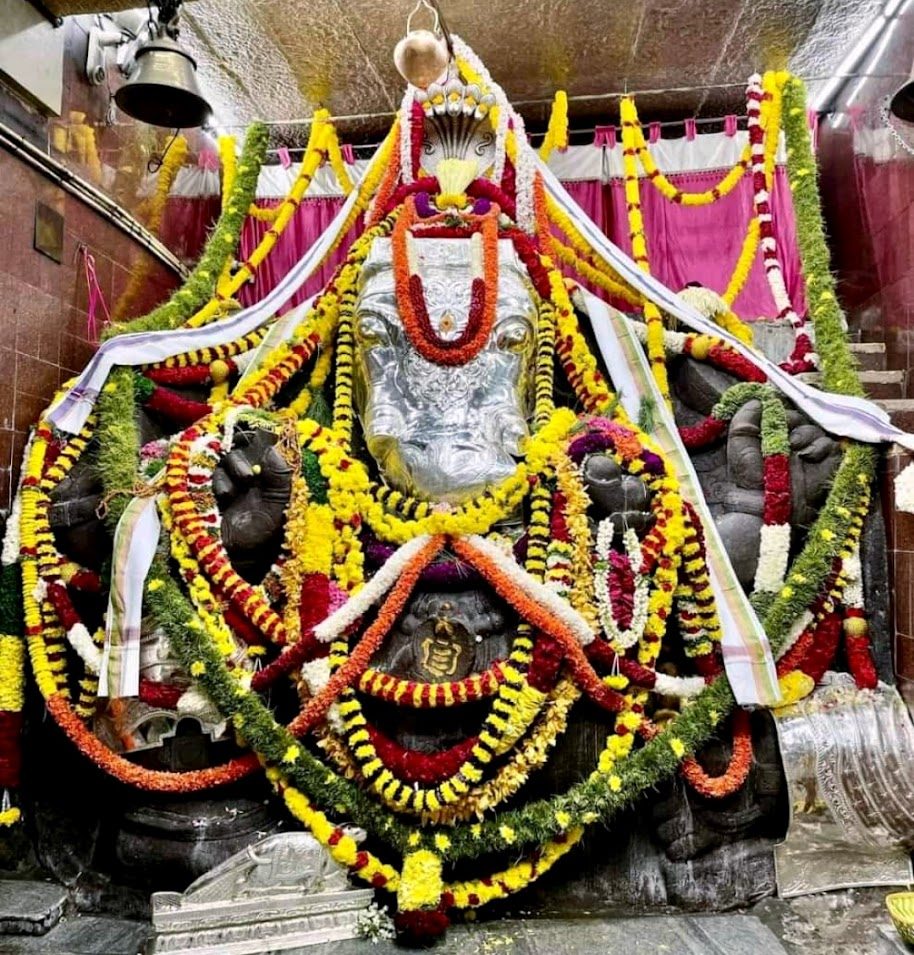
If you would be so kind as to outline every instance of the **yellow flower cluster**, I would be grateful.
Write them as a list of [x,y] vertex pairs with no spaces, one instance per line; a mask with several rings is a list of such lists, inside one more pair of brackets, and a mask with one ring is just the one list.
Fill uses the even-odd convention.
[[18,635],[6,634],[0,634],[0,712],[21,712],[24,700],[24,664],[25,650],[23,641]]
[[[640,269],[647,274],[651,272],[641,207],[640,186],[637,168],[637,133],[639,126],[634,101],[629,97],[624,97],[620,106],[620,114],[622,125],[622,135],[625,197],[628,214],[629,229],[633,259]],[[652,373],[666,404],[671,405],[663,335],[664,327],[661,312],[652,301],[644,301],[643,312],[647,328],[647,351]]]
[[573,584],[570,596],[571,604],[596,632],[598,628],[591,564],[593,549],[593,537],[587,514],[591,504],[590,498],[585,490],[580,470],[565,453],[558,453],[554,460],[557,487],[566,503],[566,519],[571,545]]
[[442,862],[439,856],[429,850],[421,849],[405,855],[397,893],[398,908],[402,911],[416,911],[424,909],[434,909],[438,907],[444,887],[442,879]]
[[[318,120],[313,124],[304,156],[297,176],[290,191],[278,208],[270,228],[242,266],[232,275],[225,269],[217,285],[217,295],[186,322],[187,327],[198,327],[206,324],[220,316],[224,300],[233,298],[269,254],[295,214],[305,193],[310,185],[327,152],[330,140],[336,138],[335,130],[329,122],[329,112],[320,109],[314,116]],[[225,180],[231,178],[234,167],[228,156],[234,156],[234,146],[230,149],[221,146],[223,162],[230,161],[223,179],[223,196],[230,193],[231,181],[227,192]]]
[[583,828],[577,827],[567,832],[563,838],[547,842],[535,855],[485,879],[474,879],[448,885],[446,890],[453,895],[455,909],[463,909],[479,907],[522,889],[544,874],[562,857],[580,841],[584,832]]
[[[526,461],[519,464],[514,474],[480,496],[452,509],[435,509],[430,505],[419,505],[415,519],[405,519],[387,511],[374,495],[366,466],[349,455],[342,438],[331,429],[310,421],[301,422],[300,435],[305,444],[318,455],[323,475],[329,483],[328,497],[335,516],[346,523],[359,514],[382,540],[401,544],[421,534],[460,536],[488,532],[494,524],[511,514],[525,498],[530,488],[529,476],[541,473],[545,464],[578,421],[570,409],[557,409],[548,424],[528,440],[524,449]],[[358,571],[362,559],[353,556],[356,539],[355,535],[344,559],[345,577]]]
[[555,95],[544,140],[539,149],[539,156],[543,161],[547,161],[553,150],[557,148],[561,150],[567,148],[569,140],[568,135],[568,101],[566,92],[560,89]]
[[[266,776],[276,788],[280,790],[285,803],[291,814],[310,831],[335,861],[369,884],[373,884],[378,876],[384,881],[384,888],[395,892],[400,882],[400,875],[393,867],[381,863],[370,853],[365,853],[368,861],[361,868],[355,868],[360,852],[357,842],[351,836],[339,833],[337,828],[328,819],[325,814],[316,809],[304,794],[290,785],[275,768],[269,768]],[[331,837],[338,834],[339,839],[331,841]]]
[[[766,72],[763,78],[763,88],[769,96],[761,102],[760,119],[765,132],[764,145],[764,168],[767,186],[770,191],[774,175],[781,123],[782,83],[777,78],[777,74]],[[740,253],[732,275],[722,296],[725,302],[731,307],[747,282],[757,254],[760,240],[760,226],[757,216],[751,215]]]

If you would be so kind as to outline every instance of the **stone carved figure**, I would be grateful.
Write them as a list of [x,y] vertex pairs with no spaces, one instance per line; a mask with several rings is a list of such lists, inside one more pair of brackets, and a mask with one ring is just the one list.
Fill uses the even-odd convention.
[[[235,900],[289,893],[310,895],[348,890],[350,886],[344,869],[334,862],[327,852],[310,834],[303,832],[285,832],[271,835],[258,841],[207,872],[191,884],[183,894],[183,899],[197,903]],[[365,833],[357,833],[361,841]]]
[[[377,212],[364,246],[349,254],[346,288],[330,287],[324,312],[339,323],[328,332],[308,318],[292,343],[302,354],[311,335],[333,356],[332,374],[320,378],[308,355],[286,376],[284,343],[257,359],[277,384],[266,403],[244,379],[236,384],[237,414],[214,410],[198,427],[169,440],[166,483],[172,504],[195,511],[206,529],[187,582],[204,573],[225,590],[204,608],[235,640],[250,640],[278,667],[298,645],[304,654],[280,673],[307,673],[297,686],[308,728],[317,730],[331,781],[358,779],[360,792],[416,825],[466,821],[484,813],[460,807],[520,747],[533,775],[521,800],[547,798],[589,778],[595,754],[612,793],[624,785],[615,771],[629,752],[608,742],[642,733],[637,746],[652,746],[720,668],[712,650],[689,652],[689,623],[711,612],[697,603],[700,586],[683,578],[665,588],[686,605],[667,612],[662,656],[652,651],[646,632],[649,550],[663,547],[662,520],[687,511],[679,498],[658,509],[656,488],[644,475],[662,459],[653,449],[635,463],[605,437],[621,430],[643,449],[651,440],[616,412],[605,385],[621,370],[606,366],[588,343],[590,315],[572,308],[557,270],[546,259],[550,240],[522,217],[538,198],[528,167],[491,179],[507,160],[478,86],[454,77],[416,97],[414,112],[425,117],[426,141],[411,161],[428,163],[393,177],[402,187]],[[669,900],[713,907],[722,878],[745,866],[740,900],[771,889],[770,842],[783,828],[783,784],[770,720],[759,714],[739,739],[756,753],[737,787],[721,799],[673,785],[642,819],[639,848],[624,864],[665,870]],[[692,455],[702,489],[739,580],[748,592],[757,574],[767,505],[762,408],[751,400],[737,409],[718,438]],[[346,615],[340,606],[384,577],[384,567],[422,534],[389,527],[464,528],[442,531],[444,547],[419,571],[366,663],[330,706],[322,695],[353,658],[370,616],[364,609],[335,631],[327,664],[324,628]],[[223,865],[195,884],[197,893],[242,891],[340,885],[339,869],[323,869],[308,835],[291,844],[286,834],[263,850]],[[842,454],[838,442],[790,407],[786,423],[793,553],[802,551],[809,526],[825,503]],[[89,461],[82,461],[53,492],[48,521],[61,551],[79,561],[111,548],[94,510],[103,493]],[[739,379],[705,362],[669,355],[676,424],[689,426],[709,415]],[[434,839],[402,838],[401,909],[410,914],[410,880],[438,879],[452,836],[443,828]],[[603,699],[613,731],[579,706],[559,735],[526,743],[560,705],[561,674],[594,671],[588,692],[595,709]],[[483,506],[529,462],[532,445],[573,407],[578,418],[543,463],[532,465],[514,495],[486,525]],[[151,628],[151,652],[158,683],[191,682],[191,673]],[[691,777],[726,775],[737,756],[735,743],[711,742]],[[560,642],[554,599],[564,600],[590,638],[575,654]],[[527,774],[502,774],[486,793],[486,809],[514,796]],[[291,774],[310,751],[288,743],[280,769]],[[611,575],[610,598],[597,614],[596,574]],[[298,702],[273,682],[271,705],[284,712]],[[294,639],[269,643],[265,619],[277,620]],[[186,458],[194,469],[182,498],[176,476]],[[211,663],[190,667],[208,688]],[[530,621],[522,589],[544,613]],[[571,398],[552,379],[562,370],[570,380]],[[471,550],[478,534],[487,535],[491,550]],[[314,409],[334,405],[330,428]],[[242,690],[257,679],[242,661]],[[206,565],[207,553],[219,546],[223,563]],[[320,466],[328,447],[336,456],[333,469]],[[490,570],[501,558],[511,567],[501,577]],[[495,833],[508,850],[514,828]],[[443,135],[452,116],[462,135]],[[674,736],[670,750],[683,757],[683,742]],[[351,557],[365,580],[349,578]],[[338,847],[345,834],[334,831],[327,844]],[[438,902],[422,902],[422,913],[437,912]],[[617,705],[616,686],[630,696]],[[594,556],[602,534],[606,553]]]

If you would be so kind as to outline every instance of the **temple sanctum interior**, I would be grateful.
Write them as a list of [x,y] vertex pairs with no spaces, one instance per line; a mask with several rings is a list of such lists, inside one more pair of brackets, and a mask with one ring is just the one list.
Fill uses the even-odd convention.
[[914,944],[914,0],[383,0],[0,0],[0,955],[349,955],[398,952],[647,955],[899,955]]

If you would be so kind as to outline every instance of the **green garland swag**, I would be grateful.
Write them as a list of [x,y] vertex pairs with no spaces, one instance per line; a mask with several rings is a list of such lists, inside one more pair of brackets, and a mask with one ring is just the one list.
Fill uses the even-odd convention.
[[[268,132],[263,124],[254,124],[247,133],[237,174],[228,200],[197,264],[186,282],[169,300],[146,315],[123,325],[114,326],[107,331],[106,338],[126,333],[167,330],[179,327],[212,298],[220,272],[227,257],[236,253],[247,211],[255,196],[257,183],[268,143]],[[130,368],[120,367],[112,371],[98,399],[97,466],[107,503],[105,523],[113,533],[129,499],[139,465],[139,436],[136,424],[137,406],[134,372]]]
[[786,142],[787,170],[796,218],[798,245],[805,278],[807,301],[815,332],[815,350],[819,354],[824,389],[836,393],[864,396],[865,392],[856,373],[857,364],[847,345],[845,318],[837,298],[822,214],[818,184],[818,172],[807,121],[806,88],[801,79],[792,75],[784,85],[782,114]]

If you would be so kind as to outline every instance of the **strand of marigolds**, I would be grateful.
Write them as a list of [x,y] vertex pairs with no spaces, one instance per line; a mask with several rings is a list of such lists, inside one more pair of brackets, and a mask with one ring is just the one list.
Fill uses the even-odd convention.
[[244,756],[220,767],[184,773],[175,773],[147,770],[115,754],[90,731],[68,703],[61,676],[62,666],[57,668],[45,638],[48,629],[45,621],[52,609],[40,603],[38,596],[42,591],[39,562],[53,560],[43,543],[51,535],[47,517],[49,498],[42,481],[51,434],[46,425],[39,424],[32,443],[22,488],[21,541],[21,556],[25,633],[32,670],[37,685],[54,720],[79,749],[105,771],[119,779],[143,789],[176,792],[196,791],[235,781],[257,767],[256,756]]
[[[632,257],[639,268],[649,276],[651,271],[640,196],[640,187],[637,166],[637,131],[639,127],[634,102],[630,97],[624,97],[620,105],[620,114],[622,129],[624,184]],[[647,328],[647,351],[652,373],[664,402],[672,408],[663,342],[663,319],[659,309],[652,301],[644,301],[643,313]]]
[[772,211],[773,207],[771,189],[774,181],[765,174],[765,134],[761,127],[759,104],[763,96],[770,98],[769,112],[779,117],[781,109],[781,90],[788,73],[766,73],[762,82],[757,75],[751,78],[748,94],[750,104],[756,104],[749,116],[749,133],[752,152],[752,166],[755,215],[759,222],[764,269],[777,311],[777,318],[789,320],[795,335],[794,349],[782,367],[794,374],[815,367],[816,359],[809,335],[805,332],[806,321],[796,314],[788,293],[782,269],[777,254],[777,242],[773,226]]
[[692,192],[681,190],[666,177],[659,168],[645,139],[643,129],[633,100],[631,114],[636,125],[633,131],[633,144],[648,181],[668,200],[676,204],[687,206],[708,206],[729,195],[742,179],[750,164],[750,150],[748,144],[742,151],[738,160],[714,187],[700,192]]
[[[312,125],[307,146],[297,177],[290,190],[277,209],[271,225],[257,246],[233,273],[222,272],[222,281],[217,282],[214,298],[187,321],[187,327],[199,327],[207,324],[222,314],[224,303],[233,298],[247,281],[253,278],[258,267],[269,254],[295,214],[318,169],[324,160],[328,141],[336,135],[330,123],[318,121]],[[243,165],[238,167],[239,174],[247,171]],[[246,211],[250,215],[250,205]]]
[[566,91],[558,90],[555,94],[545,136],[539,150],[539,156],[545,163],[554,149],[565,150],[568,146],[569,139],[568,128],[568,101]]
[[[397,777],[379,755],[358,697],[351,690],[347,690],[339,707],[349,751],[359,764],[362,778],[385,804],[398,811],[409,811],[419,815],[434,813],[463,799],[475,785],[482,781],[486,768],[494,759],[507,753],[526,732],[539,714],[547,698],[546,691],[530,684],[526,677],[531,662],[534,645],[526,628],[521,628],[516,635],[507,662],[502,669],[504,677],[481,730],[447,778],[433,788],[423,788]],[[549,495],[540,481],[533,497],[526,569],[535,576],[542,576],[543,542],[548,532]],[[332,673],[347,661],[347,645],[342,641],[330,655]]]

